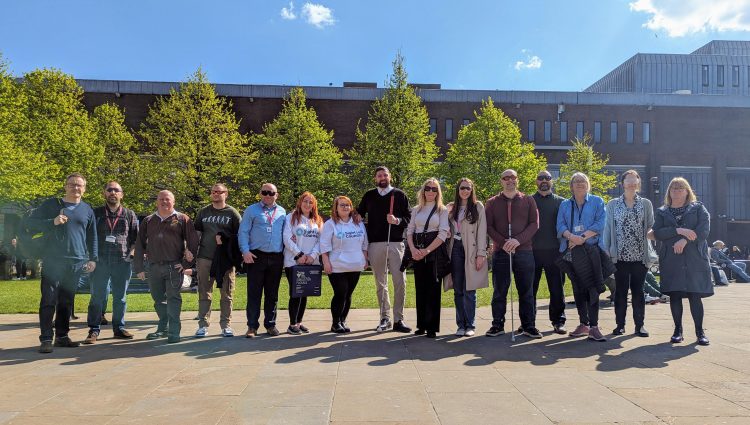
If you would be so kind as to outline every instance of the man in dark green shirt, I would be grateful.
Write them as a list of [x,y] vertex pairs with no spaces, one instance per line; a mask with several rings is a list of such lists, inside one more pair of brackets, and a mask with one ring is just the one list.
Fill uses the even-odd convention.
[[559,241],[557,237],[556,223],[559,208],[564,198],[552,193],[553,181],[552,176],[546,169],[538,173],[536,183],[538,190],[533,196],[536,202],[539,215],[539,229],[533,238],[533,252],[536,266],[533,287],[536,310],[536,298],[542,273],[544,271],[549,289],[550,296],[549,317],[555,333],[560,334],[565,334],[565,296],[563,291],[564,275],[554,262],[559,254]]

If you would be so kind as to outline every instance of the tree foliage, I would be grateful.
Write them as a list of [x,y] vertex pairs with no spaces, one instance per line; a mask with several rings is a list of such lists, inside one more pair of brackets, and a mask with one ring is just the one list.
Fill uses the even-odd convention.
[[607,191],[615,187],[617,183],[617,178],[615,174],[607,171],[604,168],[609,161],[609,156],[604,156],[599,153],[595,152],[591,144],[591,138],[587,133],[583,139],[575,138],[572,142],[573,148],[567,152],[566,161],[560,165],[560,177],[556,186],[556,191],[560,196],[567,197],[571,197],[570,184],[571,176],[576,172],[582,172],[588,176],[591,184],[591,193],[603,197],[605,201],[609,199]]
[[239,121],[232,110],[232,103],[224,98],[217,96],[214,86],[208,82],[206,75],[200,68],[167,96],[158,98],[151,107],[139,133],[144,142],[144,150],[151,153],[154,157],[144,159],[142,173],[145,180],[154,187],[154,197],[156,189],[170,189],[175,195],[177,209],[192,215],[208,202],[208,191],[215,182],[224,182],[231,191],[230,203],[237,205],[246,205],[255,189],[250,183],[253,158],[247,144],[247,137],[239,132]]
[[357,143],[349,152],[350,162],[353,167],[352,178],[352,185],[354,189],[361,191],[371,186],[373,171],[377,165],[385,165],[390,169],[394,186],[402,188],[407,194],[415,194],[417,189],[427,177],[431,177],[435,170],[434,164],[439,152],[438,148],[435,144],[435,135],[429,133],[429,117],[425,106],[413,87],[408,85],[403,56],[399,52],[393,62],[393,72],[386,83],[384,95],[373,102],[363,132],[358,122],[356,131]]
[[320,122],[314,109],[306,105],[306,95],[302,88],[298,87],[290,90],[286,97],[281,111],[274,120],[264,125],[263,132],[251,136],[251,147],[260,157],[255,169],[255,176],[258,182],[271,182],[277,186],[279,193],[278,203],[290,209],[294,206],[299,195],[305,191],[311,191],[319,200],[321,211],[327,211],[334,197],[345,189],[346,180],[341,170],[343,162],[341,151],[333,144],[333,131],[326,130]]
[[538,172],[546,167],[546,158],[534,152],[534,144],[521,141],[521,133],[516,123],[499,108],[494,106],[493,99],[489,98],[481,104],[480,112],[474,111],[475,121],[461,128],[456,140],[448,149],[445,160],[441,166],[441,173],[451,194],[459,178],[467,177],[475,181],[477,199],[485,200],[500,191],[499,179],[502,172],[507,169],[514,169],[519,175],[519,190],[530,194],[535,191],[535,178]]

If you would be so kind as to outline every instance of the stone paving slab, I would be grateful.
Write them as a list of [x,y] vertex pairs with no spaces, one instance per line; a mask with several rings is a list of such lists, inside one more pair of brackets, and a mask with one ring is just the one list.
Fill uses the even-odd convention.
[[[477,336],[468,339],[454,336],[453,309],[442,310],[441,332],[435,340],[392,332],[376,334],[377,310],[352,310],[349,324],[353,332],[341,335],[330,334],[327,310],[309,310],[304,321],[312,331],[310,335],[248,338],[221,338],[218,326],[211,326],[207,338],[189,338],[197,325],[194,312],[183,313],[183,340],[177,344],[143,339],[156,326],[154,313],[128,313],[128,327],[137,337],[131,341],[115,340],[106,328],[97,344],[72,349],[58,348],[50,355],[37,354],[37,315],[2,315],[0,324],[0,424],[311,424],[532,424],[750,424],[750,329],[745,324],[750,305],[750,285],[735,284],[717,289],[716,296],[705,299],[707,332],[713,344],[705,348],[693,343],[689,308],[685,307],[686,344],[669,345],[672,323],[668,305],[647,305],[646,322],[651,338],[639,338],[629,333],[600,343],[553,334],[545,319],[545,301],[541,301],[537,325],[545,336],[539,340],[483,337],[492,316],[488,307],[477,311]],[[614,327],[613,307],[604,305],[599,318],[605,331]],[[72,323],[71,337],[82,340],[86,334],[85,322],[81,320]],[[568,304],[568,327],[574,327],[577,315],[573,306]],[[415,310],[406,310],[407,323],[414,325]],[[233,324],[238,335],[245,330],[241,322]]]

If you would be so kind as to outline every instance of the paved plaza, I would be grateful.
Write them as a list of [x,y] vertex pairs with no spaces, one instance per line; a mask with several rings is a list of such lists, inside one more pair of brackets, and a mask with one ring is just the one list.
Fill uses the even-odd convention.
[[[478,335],[471,338],[454,337],[453,309],[443,309],[441,332],[436,340],[390,332],[377,335],[373,330],[379,317],[375,310],[353,310],[349,322],[353,332],[345,335],[330,334],[328,310],[309,311],[305,321],[313,333],[303,336],[220,338],[217,322],[204,339],[184,338],[180,344],[143,340],[147,332],[154,330],[154,313],[129,314],[129,329],[137,334],[134,341],[113,340],[108,327],[96,345],[57,349],[50,355],[37,354],[37,315],[0,315],[0,423],[23,424],[362,424],[548,424],[553,423],[750,424],[750,327],[746,326],[750,309],[750,284],[732,284],[706,300],[706,328],[713,345],[703,348],[695,345],[689,307],[685,306],[686,343],[674,346],[668,343],[673,328],[668,305],[647,306],[646,325],[652,336],[644,339],[628,334],[600,343],[551,334],[545,300],[541,303],[537,322],[545,337],[539,341],[520,337],[513,344],[508,335],[491,339],[483,336],[491,317],[489,308],[478,309]],[[196,326],[193,312],[183,312],[183,336],[191,335]],[[600,319],[607,332],[614,328],[613,307],[604,307]],[[82,340],[87,333],[83,320],[74,321],[71,337]],[[234,313],[236,332],[245,332],[243,310]],[[569,327],[575,324],[575,308],[568,304]],[[414,309],[407,312],[407,323],[414,325]],[[278,314],[285,326],[287,313]]]

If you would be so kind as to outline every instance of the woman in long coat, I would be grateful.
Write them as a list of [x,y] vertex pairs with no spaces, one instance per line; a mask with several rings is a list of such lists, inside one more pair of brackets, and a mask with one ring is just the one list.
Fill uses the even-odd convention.
[[444,280],[444,290],[453,289],[456,312],[457,331],[455,336],[474,336],[475,330],[476,290],[489,286],[488,267],[486,259],[488,242],[486,217],[483,204],[476,199],[474,182],[467,178],[462,178],[457,182],[455,197],[449,217],[453,237],[449,240],[448,251],[451,258],[451,272]]
[[675,327],[671,342],[678,343],[684,341],[682,324],[683,298],[688,298],[697,336],[697,344],[708,345],[709,341],[703,329],[703,320],[704,314],[702,298],[713,295],[707,238],[709,234],[710,226],[709,214],[703,204],[698,201],[689,183],[683,177],[676,177],[670,182],[665,198],[664,205],[655,211],[655,221],[653,227],[653,235],[659,243],[658,250],[662,292],[670,296],[670,306]]

